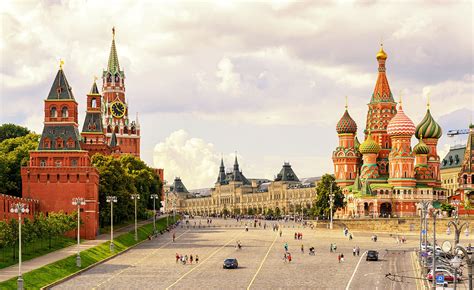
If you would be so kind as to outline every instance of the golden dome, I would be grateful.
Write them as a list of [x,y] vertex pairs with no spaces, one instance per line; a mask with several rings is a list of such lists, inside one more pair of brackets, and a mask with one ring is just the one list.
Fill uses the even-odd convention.
[[380,59],[385,59],[383,60],[387,59],[387,55],[383,49],[383,45],[382,43],[379,51],[376,56],[377,60]]

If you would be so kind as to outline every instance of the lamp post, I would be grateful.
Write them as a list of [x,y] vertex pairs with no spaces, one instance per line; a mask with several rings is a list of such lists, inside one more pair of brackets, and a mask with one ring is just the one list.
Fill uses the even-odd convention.
[[84,198],[78,198],[73,198],[72,201],[72,205],[77,206],[77,251],[76,262],[76,266],[80,268],[81,266],[80,246],[80,207],[85,205],[86,203]]
[[472,261],[472,255],[471,258],[468,254],[468,253],[465,248],[460,245],[457,245],[455,248],[455,253],[458,253],[458,251],[461,251],[466,259],[467,264],[468,268],[468,288],[469,290],[473,290],[473,285],[472,266],[473,268]]
[[113,204],[116,203],[117,203],[117,197],[115,196],[106,196],[106,202],[110,203],[111,213],[110,212],[111,221],[111,225],[110,242],[110,247],[109,247],[111,252],[114,252],[113,234]]
[[27,214],[29,213],[29,209],[27,205],[23,203],[13,203],[10,209],[11,214],[12,213],[17,213],[18,215],[19,227],[19,272],[17,282],[17,286],[18,290],[23,290],[23,281],[21,269],[22,261],[22,253],[21,248],[22,250],[21,228],[22,224],[21,219],[21,215],[25,213]]
[[432,288],[434,290],[436,290],[436,248],[436,220],[437,210],[433,211],[433,256],[432,269],[433,273],[432,278],[433,283]]
[[156,205],[156,200],[159,199],[159,195],[157,194],[151,194],[150,198],[153,200],[153,210],[154,214],[153,223],[154,229],[154,233],[156,233],[156,207],[155,203]]
[[330,228],[332,231],[333,227],[333,210],[335,194],[332,193],[332,189],[334,181],[331,181],[330,184],[330,196],[329,194],[330,201],[329,199],[330,207]]
[[[424,243],[425,249],[426,251],[427,241],[427,215],[429,210],[432,205],[431,206],[431,201],[425,200],[423,200],[418,203],[419,208],[421,209],[420,218],[420,258],[421,260],[422,247],[423,241]],[[423,235],[423,230],[425,231]]]
[[469,236],[469,223],[467,222],[461,223],[459,220],[458,212],[456,209],[456,213],[453,220],[449,221],[447,224],[447,232],[446,230],[447,235],[451,235],[451,226],[455,227],[454,228],[454,234],[455,234],[454,238],[455,242],[456,247],[459,243],[461,231],[462,231],[463,227],[467,227],[465,229],[465,233],[466,237]]
[[462,260],[456,255],[455,255],[453,259],[451,261],[451,265],[453,266],[454,270],[454,284],[453,286],[454,290],[458,289],[457,288],[457,273],[459,268],[460,268]]
[[131,199],[134,200],[135,212],[135,241],[138,241],[137,224],[137,200],[141,199],[139,194],[131,194]]

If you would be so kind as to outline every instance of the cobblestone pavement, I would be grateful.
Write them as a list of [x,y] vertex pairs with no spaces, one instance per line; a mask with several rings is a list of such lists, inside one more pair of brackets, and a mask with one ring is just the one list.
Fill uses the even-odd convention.
[[[199,226],[199,220],[191,220],[189,229],[185,227],[176,229],[176,242],[172,242],[171,233],[144,243],[126,253],[93,268],[54,288],[55,289],[249,289],[347,289],[417,289],[414,281],[393,281],[384,277],[388,272],[414,277],[413,266],[409,253],[405,254],[402,250],[411,250],[417,246],[417,236],[409,236],[406,244],[397,244],[394,238],[386,234],[380,234],[377,243],[370,240],[371,233],[353,233],[354,239],[350,240],[342,234],[342,230],[329,230],[302,228],[292,223],[282,223],[282,238],[268,226],[272,223],[267,221],[267,230],[250,225],[248,233],[244,228],[244,224],[231,220],[226,221],[213,219],[213,227],[206,228],[193,227],[195,221]],[[199,255],[199,264],[190,264],[184,265],[175,262],[175,254]],[[224,258],[238,258],[240,268],[233,270],[223,270],[222,265]],[[367,262],[362,254],[369,250],[379,250],[381,262]],[[284,243],[288,243],[293,259],[291,263],[283,262]],[[361,257],[353,256],[352,250],[357,244],[361,250]],[[329,249],[330,243],[337,243],[337,253],[330,253]],[[303,232],[303,240],[294,240],[294,232]],[[316,247],[316,256],[310,256],[307,249],[311,246]],[[243,248],[239,250],[235,248],[237,239],[241,241]],[[343,252],[345,260],[339,264],[337,256]],[[300,247],[303,243],[305,252],[301,253]],[[203,219],[202,224],[207,224]]]

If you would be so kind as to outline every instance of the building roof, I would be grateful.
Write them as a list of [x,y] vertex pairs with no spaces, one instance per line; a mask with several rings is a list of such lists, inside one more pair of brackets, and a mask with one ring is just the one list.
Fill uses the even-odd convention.
[[119,74],[122,78],[124,75],[124,73],[120,68],[115,42],[115,30],[113,27],[113,37],[110,51],[107,69],[107,71],[104,71],[103,76],[104,74],[105,77],[106,73],[110,73],[112,75]]
[[82,132],[87,132],[102,133],[103,131],[103,127],[101,113],[99,112],[87,112],[83,126]]
[[298,178],[291,167],[291,165],[287,162],[285,162],[282,167],[282,168],[278,174],[277,175],[274,181],[282,181],[286,182],[290,181],[299,182],[299,180]]
[[95,81],[94,81],[89,94],[92,95],[98,95],[100,94]]
[[49,100],[75,100],[74,95],[73,97],[72,89],[69,85],[66,77],[64,72],[62,68],[61,67],[58,71],[47,98]]
[[394,103],[393,95],[392,95],[386,75],[385,63],[387,56],[382,46],[376,57],[379,64],[378,72],[379,71],[377,80],[371,100],[370,104],[371,103],[389,102]]
[[428,154],[430,150],[428,146],[424,143],[422,138],[420,138],[419,143],[414,146],[413,151],[416,154]]
[[357,125],[348,112],[347,107],[343,115],[336,125],[336,130],[338,134],[350,133],[354,133],[357,132]]
[[[45,125],[42,134],[40,142],[38,146],[38,150],[74,150],[81,150],[79,141],[80,139],[80,135],[77,127],[71,124],[65,124],[63,125]],[[46,138],[51,142],[49,148],[44,147]],[[62,141],[62,146],[58,147],[58,141],[60,138]],[[68,141],[73,140],[73,146],[68,146]]]
[[452,146],[449,151],[446,155],[441,162],[440,167],[441,170],[451,168],[461,167],[462,163],[463,162],[466,148],[465,146]]
[[442,130],[440,125],[435,121],[430,112],[430,109],[428,108],[426,113],[424,117],[421,122],[417,125],[415,134],[416,138],[420,139],[421,138],[434,138],[439,139],[442,135]]
[[390,121],[387,127],[387,133],[391,136],[412,136],[415,132],[415,126],[411,119],[404,113],[401,103],[400,104],[397,113]]
[[370,133],[369,133],[366,139],[359,147],[359,149],[360,153],[365,154],[369,154],[374,153],[376,154],[380,152],[381,148],[379,144],[373,139]]

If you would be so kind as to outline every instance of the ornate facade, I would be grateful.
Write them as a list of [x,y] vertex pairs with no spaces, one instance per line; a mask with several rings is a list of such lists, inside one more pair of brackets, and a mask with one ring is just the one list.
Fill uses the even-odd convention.
[[165,211],[171,211],[174,207],[178,212],[189,213],[195,215],[243,214],[267,214],[269,211],[283,215],[290,214],[301,214],[304,208],[310,208],[317,194],[316,188],[319,178],[298,179],[289,163],[285,163],[273,181],[266,179],[247,179],[239,168],[238,161],[236,157],[232,171],[226,172],[223,161],[221,163],[216,183],[214,187],[207,191],[198,193],[192,193],[187,190],[180,178],[176,178],[172,186],[167,189],[167,199]]
[[455,199],[460,200],[460,214],[474,214],[474,124],[470,124],[469,129],[469,134],[464,154],[464,158],[462,163],[460,172],[458,174],[458,181],[459,187],[456,192],[456,195],[452,197]]
[[[347,108],[336,127],[340,143],[333,153],[334,170],[337,184],[343,188],[347,206],[337,213],[342,216],[408,216],[417,214],[417,202],[421,200],[446,200],[446,190],[441,188],[440,171],[440,159],[437,153],[437,143],[442,133],[440,126],[434,121],[429,108],[429,104],[424,118],[417,127],[404,112],[401,101],[398,108],[390,89],[386,74],[386,61],[388,57],[382,46],[376,56],[378,64],[378,76],[374,91],[368,106],[367,120],[364,132],[365,140],[361,145],[357,138],[357,125],[350,115]],[[419,140],[418,144],[412,148],[411,141],[413,134]]]

